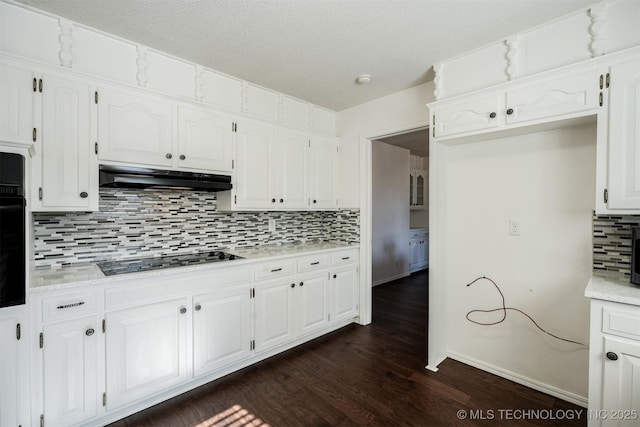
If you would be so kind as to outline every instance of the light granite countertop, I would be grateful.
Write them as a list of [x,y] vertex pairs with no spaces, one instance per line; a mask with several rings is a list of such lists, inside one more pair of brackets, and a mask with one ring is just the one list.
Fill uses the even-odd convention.
[[619,273],[599,271],[594,272],[585,290],[585,296],[591,298],[640,306],[640,285],[631,284],[628,278]]
[[32,268],[30,274],[30,291],[37,292],[102,284],[130,279],[138,279],[162,276],[179,272],[184,273],[254,263],[262,259],[276,259],[299,255],[326,252],[342,249],[356,249],[360,246],[341,243],[311,242],[286,245],[265,245],[249,248],[227,249],[226,251],[243,258],[231,261],[209,263],[139,272],[110,276],[105,276],[95,263],[73,265],[59,268]]

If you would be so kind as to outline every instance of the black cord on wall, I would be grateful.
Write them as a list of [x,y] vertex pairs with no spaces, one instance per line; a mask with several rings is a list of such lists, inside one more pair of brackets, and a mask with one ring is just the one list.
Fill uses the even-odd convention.
[[[486,280],[492,283],[498,291],[502,300],[502,307],[488,310],[483,310],[477,309],[467,312],[466,319],[472,323],[484,326],[490,326],[499,324],[505,321],[507,316],[507,311],[515,311],[525,316],[535,325],[537,329],[554,338],[563,341],[586,347],[588,346],[583,343],[560,337],[549,332],[543,328],[527,313],[517,308],[506,306],[505,298],[503,293],[494,280],[484,276],[482,276],[477,278],[470,283],[466,285],[468,287],[481,280]],[[470,316],[474,313],[489,313],[497,311],[502,311],[502,318],[494,322],[482,322],[471,319]]]

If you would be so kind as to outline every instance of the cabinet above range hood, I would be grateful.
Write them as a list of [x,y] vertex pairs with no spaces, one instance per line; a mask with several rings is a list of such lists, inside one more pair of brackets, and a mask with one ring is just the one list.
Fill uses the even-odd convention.
[[173,189],[185,189],[214,192],[230,190],[232,188],[231,177],[227,175],[208,174],[202,173],[144,168],[124,166],[100,165],[99,170],[99,187],[131,188],[146,188],[153,187]]

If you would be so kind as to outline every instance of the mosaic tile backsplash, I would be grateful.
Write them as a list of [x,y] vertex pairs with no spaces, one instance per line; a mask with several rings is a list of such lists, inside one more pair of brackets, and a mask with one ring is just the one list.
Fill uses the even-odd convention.
[[595,270],[602,270],[613,271],[621,273],[626,277],[630,277],[631,253],[631,231],[632,227],[640,227],[640,215],[600,216],[594,214],[593,223],[593,265]]
[[[215,250],[226,248],[246,247],[267,244],[300,243],[310,241],[325,241],[345,243],[359,243],[359,210],[349,210],[314,212],[217,212],[216,207],[216,194],[206,192],[158,190],[150,189],[140,190],[104,188],[100,190],[100,212],[84,213],[34,213],[35,267],[45,266],[58,267],[70,264]],[[277,231],[268,231],[268,219],[275,219]]]

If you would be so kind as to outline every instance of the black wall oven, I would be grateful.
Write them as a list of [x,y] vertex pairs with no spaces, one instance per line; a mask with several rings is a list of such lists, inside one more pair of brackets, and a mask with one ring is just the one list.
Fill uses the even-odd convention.
[[25,259],[25,208],[26,204],[24,194],[24,157],[18,154],[8,153],[0,153],[0,308],[17,305],[25,304],[25,272],[26,268]]

